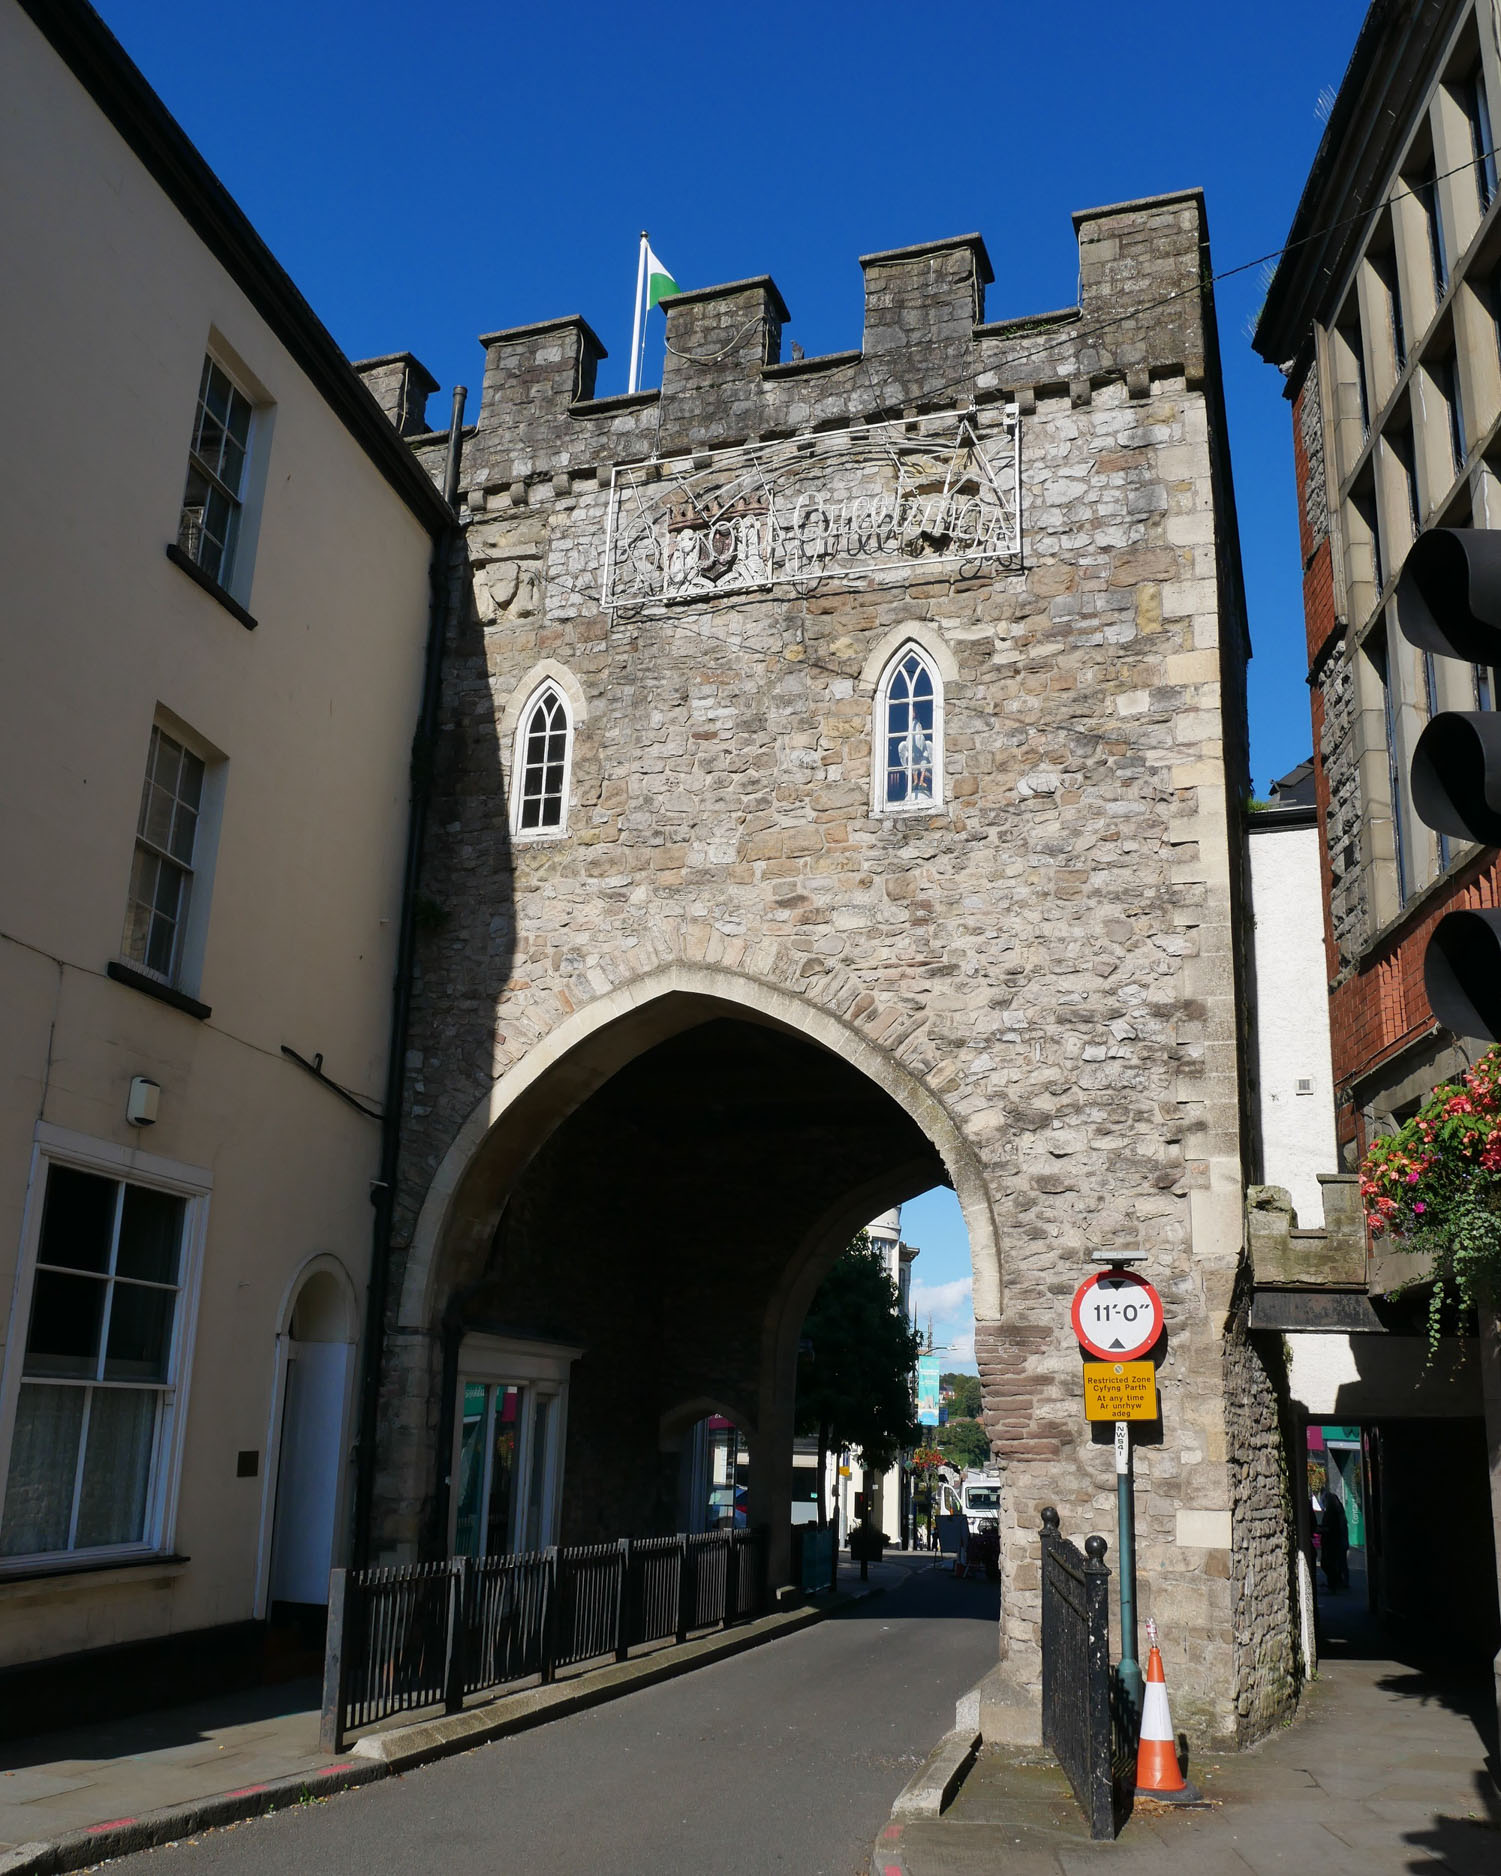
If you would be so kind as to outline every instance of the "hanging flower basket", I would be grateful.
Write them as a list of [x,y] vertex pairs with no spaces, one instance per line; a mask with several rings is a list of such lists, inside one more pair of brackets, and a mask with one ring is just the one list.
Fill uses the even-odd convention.
[[1374,1141],[1361,1164],[1361,1194],[1372,1239],[1386,1237],[1397,1251],[1432,1256],[1432,1282],[1428,1328],[1430,1358],[1438,1349],[1443,1308],[1451,1302],[1472,1310],[1501,1292],[1501,1046],[1491,1048],[1459,1081],[1440,1085],[1421,1109],[1393,1133]]

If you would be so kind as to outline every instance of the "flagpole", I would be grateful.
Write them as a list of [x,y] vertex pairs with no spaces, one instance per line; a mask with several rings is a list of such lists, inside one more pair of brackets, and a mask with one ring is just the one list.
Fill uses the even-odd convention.
[[642,344],[642,317],[646,280],[646,263],[648,247],[647,231],[642,230],[640,239],[635,305],[632,333],[632,345],[628,391],[632,395],[639,389]]

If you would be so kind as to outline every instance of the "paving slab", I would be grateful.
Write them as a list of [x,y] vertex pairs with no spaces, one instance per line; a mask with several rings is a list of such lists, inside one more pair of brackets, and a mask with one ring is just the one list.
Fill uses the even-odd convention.
[[1138,1803],[1115,1843],[1091,1843],[1066,1780],[1050,1757],[983,1750],[943,1817],[893,1819],[896,1835],[878,1840],[871,1866],[879,1876],[1130,1876],[1303,1876],[1408,1876],[1431,1867],[1447,1876],[1501,1876],[1501,1794],[1494,1781],[1496,1748],[1493,1682],[1487,1668],[1468,1676],[1432,1664],[1352,1657],[1327,1660],[1318,1681],[1307,1689],[1298,1720],[1245,1753],[1207,1755],[1190,1769],[1211,1801],[1203,1808],[1177,1810]]

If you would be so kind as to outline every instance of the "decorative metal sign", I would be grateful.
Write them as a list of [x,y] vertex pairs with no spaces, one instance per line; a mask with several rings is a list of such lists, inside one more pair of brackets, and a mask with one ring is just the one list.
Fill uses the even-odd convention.
[[1016,413],[1009,408],[996,416],[952,412],[617,468],[612,477],[603,595],[606,607],[700,599],[783,584],[870,578],[892,569],[1013,563],[1020,558],[1019,440]]

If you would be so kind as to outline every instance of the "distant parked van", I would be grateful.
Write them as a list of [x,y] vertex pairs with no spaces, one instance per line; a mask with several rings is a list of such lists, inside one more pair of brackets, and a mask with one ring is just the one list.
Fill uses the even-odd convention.
[[999,1527],[1001,1480],[999,1471],[977,1468],[965,1472],[960,1487],[960,1505],[971,1529],[976,1529],[987,1523]]

